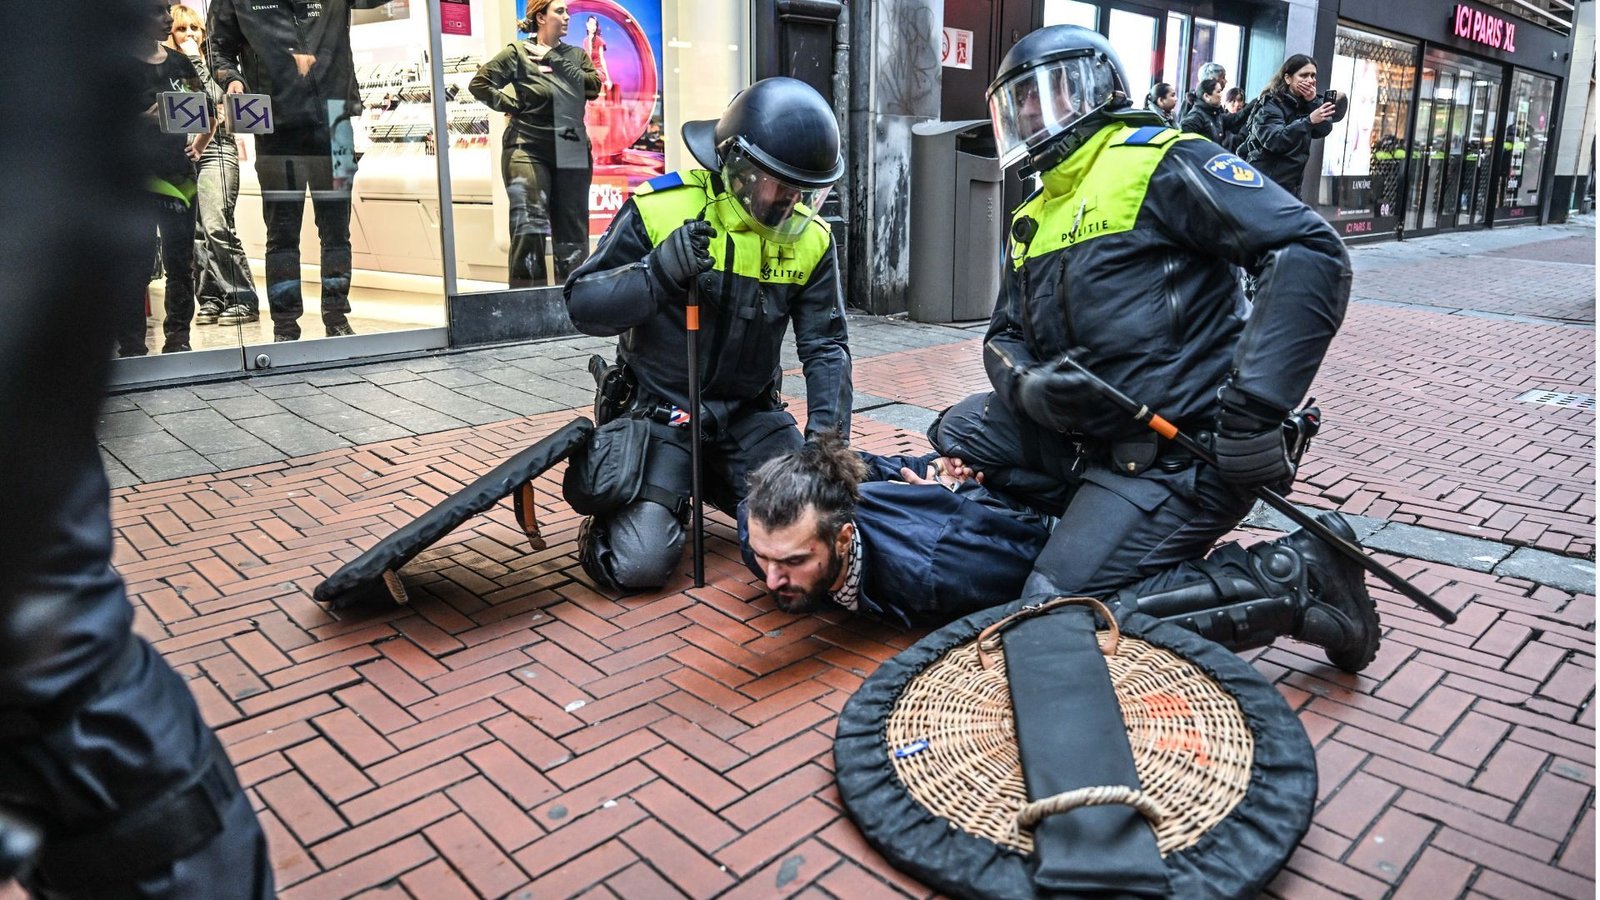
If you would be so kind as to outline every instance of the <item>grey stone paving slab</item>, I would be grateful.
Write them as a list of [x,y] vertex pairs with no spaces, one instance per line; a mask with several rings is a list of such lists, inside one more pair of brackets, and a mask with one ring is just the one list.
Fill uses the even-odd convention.
[[327,390],[329,394],[415,434],[422,434],[462,427],[468,423],[459,419],[402,398],[383,388],[370,384],[341,385]]
[[452,416],[469,424],[480,425],[514,418],[515,414],[508,410],[466,397],[454,390],[425,381],[421,381],[405,386],[406,399],[432,410]]
[[248,395],[220,399],[211,402],[212,408],[231,420],[239,420],[280,413],[284,411],[283,407],[272,400],[253,391]]
[[218,400],[232,398],[251,396],[255,395],[255,389],[248,382],[237,381],[217,384],[195,386],[193,390],[196,396],[201,399],[213,403]]
[[1401,523],[1391,523],[1364,541],[1367,547],[1406,556],[1441,563],[1480,572],[1489,572],[1512,551],[1510,545]]
[[317,387],[328,387],[345,384],[355,383],[364,380],[360,374],[350,370],[340,370],[330,372],[326,371],[310,374],[306,380],[307,384]]
[[[896,404],[895,400],[864,392],[855,392],[852,398],[852,411],[856,412]],[[804,382],[801,378],[799,396],[804,396]],[[788,381],[786,377],[785,389],[788,390]]]
[[146,456],[127,461],[130,469],[139,477],[141,483],[153,482],[199,474],[218,472],[217,466],[193,450],[183,449],[177,451]]
[[914,433],[924,433],[937,416],[936,412],[919,406],[897,403],[865,412],[860,415],[873,420],[898,427]]
[[131,411],[139,408],[128,395],[117,395],[104,398],[100,410],[102,414]]
[[285,454],[265,442],[258,442],[258,446],[215,454],[211,454],[207,457],[219,471],[227,471],[275,462],[285,459]]
[[207,403],[199,398],[192,390],[185,388],[167,388],[140,394],[131,395],[133,402],[146,412],[152,415],[186,411],[206,408]]
[[360,445],[409,437],[413,434],[402,427],[386,422],[368,428],[349,432],[342,432],[341,435],[355,445]]
[[259,393],[263,396],[271,399],[278,400],[296,397],[314,396],[321,392],[321,389],[305,382],[298,381],[280,381],[260,388]]
[[470,385],[482,384],[486,379],[475,372],[464,368],[445,369],[424,373],[422,377],[436,384],[449,388],[458,388]]
[[102,447],[98,451],[111,488],[128,487],[137,485],[141,480],[110,453]]
[[573,387],[551,383],[546,383],[538,386],[538,395],[546,398],[556,403],[558,409],[586,408],[592,406],[594,393],[592,384],[586,387]]
[[[1282,513],[1259,501],[1241,523],[1249,527],[1286,532],[1296,530],[1299,526]],[[1373,534],[1388,524],[1386,520],[1340,513],[1351,525],[1357,536],[1358,542],[1364,542]],[[1294,504],[1296,508],[1313,517],[1324,510],[1298,504]]]
[[241,427],[291,457],[308,455],[350,445],[345,440],[311,422],[291,413],[247,419],[240,423]]
[[156,419],[164,429],[197,453],[208,456],[217,453],[249,449],[261,445],[260,440],[231,422],[215,409],[203,409],[160,416]]
[[465,386],[457,389],[462,394],[499,408],[524,416],[550,412],[568,407],[558,401],[535,395],[500,384],[485,381],[477,384]]
[[181,441],[164,430],[112,437],[102,440],[102,445],[126,465],[137,470],[133,464],[135,460],[140,458],[174,452],[187,449]]
[[[342,435],[393,424],[380,417],[328,396],[301,398],[285,401],[286,408],[328,431]],[[304,404],[303,408],[295,408],[292,404]]]
[[161,430],[161,425],[152,417],[139,408],[129,410],[102,414],[97,423],[97,432],[101,438],[108,438],[147,433]]
[[365,374],[364,378],[374,384],[387,385],[419,380],[424,376],[405,369],[394,369]]
[[1567,557],[1527,547],[1517,549],[1492,570],[1494,575],[1520,578],[1567,591],[1592,595],[1596,593],[1595,564],[1591,561]]

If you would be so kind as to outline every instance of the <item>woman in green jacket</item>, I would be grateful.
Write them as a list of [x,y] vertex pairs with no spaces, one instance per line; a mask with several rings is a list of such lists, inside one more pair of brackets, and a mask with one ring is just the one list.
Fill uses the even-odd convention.
[[502,173],[510,206],[509,286],[526,287],[545,284],[544,240],[552,237],[556,277],[561,280],[587,256],[589,192],[593,163],[584,120],[585,104],[598,96],[602,79],[582,48],[561,42],[571,20],[566,0],[529,0],[526,17],[518,26],[531,37],[509,45],[482,66],[468,86],[472,95],[490,108],[509,115],[503,140]]

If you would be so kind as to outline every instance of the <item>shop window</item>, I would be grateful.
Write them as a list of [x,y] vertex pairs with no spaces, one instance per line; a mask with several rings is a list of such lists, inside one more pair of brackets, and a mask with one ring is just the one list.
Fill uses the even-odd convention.
[[1505,134],[1502,147],[1506,155],[1505,169],[1506,177],[1496,217],[1501,220],[1536,216],[1540,201],[1540,191],[1547,154],[1551,115],[1556,85],[1553,79],[1518,70],[1514,73],[1508,106]]
[[[505,113],[490,111],[465,91],[475,73],[511,44],[531,39],[515,29],[525,10],[526,0],[502,4],[472,4],[473,34],[446,40],[446,76],[458,87],[450,115],[473,118],[472,137],[456,143],[451,159],[459,290],[465,292],[557,284],[592,248],[636,187],[650,178],[682,168],[699,167],[682,145],[681,127],[688,120],[716,118],[736,92],[750,82],[749,5],[727,0],[566,0],[571,20],[562,42],[580,50],[601,80],[599,96],[555,111],[557,116],[580,117],[587,145],[559,141],[577,129],[556,127],[555,158],[534,160],[552,168],[554,186],[577,183],[576,199],[552,197],[546,211],[550,223],[536,222],[531,240],[523,223],[529,208],[516,171],[507,170],[508,158],[522,164],[518,135],[505,136],[517,124]],[[564,239],[557,219],[568,216]],[[533,81],[548,75],[528,72]]]
[[1405,136],[1411,110],[1411,96],[1416,77],[1417,44],[1341,26],[1336,33],[1334,58],[1319,88],[1333,88],[1349,96],[1349,111],[1324,140],[1322,170],[1316,201],[1319,211],[1347,236],[1392,230],[1403,212],[1402,186],[1406,160]]
[[[1178,13],[1169,12],[1167,16],[1165,46],[1162,70],[1156,80],[1165,81],[1172,84],[1181,98],[1192,85],[1185,77],[1186,73],[1183,61],[1187,55],[1187,44],[1189,37],[1189,17]],[[1182,107],[1174,112],[1181,115]]]
[[1044,0],[1042,26],[1059,25],[1075,25],[1094,30],[1098,30],[1098,9],[1094,4],[1077,0]]
[[1109,9],[1108,39],[1124,66],[1128,79],[1130,98],[1139,106],[1156,81],[1155,59],[1160,21],[1156,17],[1120,9]]
[[1243,42],[1243,27],[1234,24],[1197,18],[1193,22],[1193,26],[1187,58],[1185,90],[1195,90],[1199,84],[1201,68],[1208,62],[1217,62],[1225,68],[1229,87],[1242,86],[1240,65]]

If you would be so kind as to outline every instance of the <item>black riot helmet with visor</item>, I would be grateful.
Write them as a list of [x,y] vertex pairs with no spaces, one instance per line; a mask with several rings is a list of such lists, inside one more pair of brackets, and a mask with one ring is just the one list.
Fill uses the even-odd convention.
[[1127,105],[1127,85],[1122,64],[1104,35],[1078,26],[1062,25],[1043,28],[1026,35],[1012,47],[1001,61],[999,72],[986,93],[1002,166],[1008,167],[1026,156],[1033,170],[1043,172],[1062,162],[1089,135],[1107,123],[1106,114]]
[[739,93],[718,120],[690,121],[683,126],[683,139],[694,158],[707,169],[718,173],[740,219],[753,231],[773,242],[790,243],[798,240],[843,171],[838,126],[831,108],[817,91],[795,78],[775,77],[759,81]]

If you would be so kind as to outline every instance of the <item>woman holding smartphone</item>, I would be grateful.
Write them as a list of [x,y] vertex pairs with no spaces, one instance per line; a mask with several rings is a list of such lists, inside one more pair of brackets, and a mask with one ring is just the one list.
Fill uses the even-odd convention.
[[1242,155],[1263,174],[1283,187],[1296,197],[1301,199],[1303,178],[1313,140],[1324,138],[1330,133],[1333,123],[1344,118],[1348,103],[1345,97],[1332,90],[1318,94],[1317,64],[1305,54],[1295,54],[1286,60],[1261,94],[1249,124]]
[[512,288],[546,284],[544,240],[552,238],[556,277],[561,280],[587,256],[589,191],[593,164],[584,118],[586,102],[599,96],[602,78],[582,48],[562,42],[571,19],[566,0],[529,0],[520,29],[531,37],[511,44],[483,65],[468,86],[472,95],[490,108],[509,115],[503,139],[502,173],[510,207],[510,244],[508,281]]

